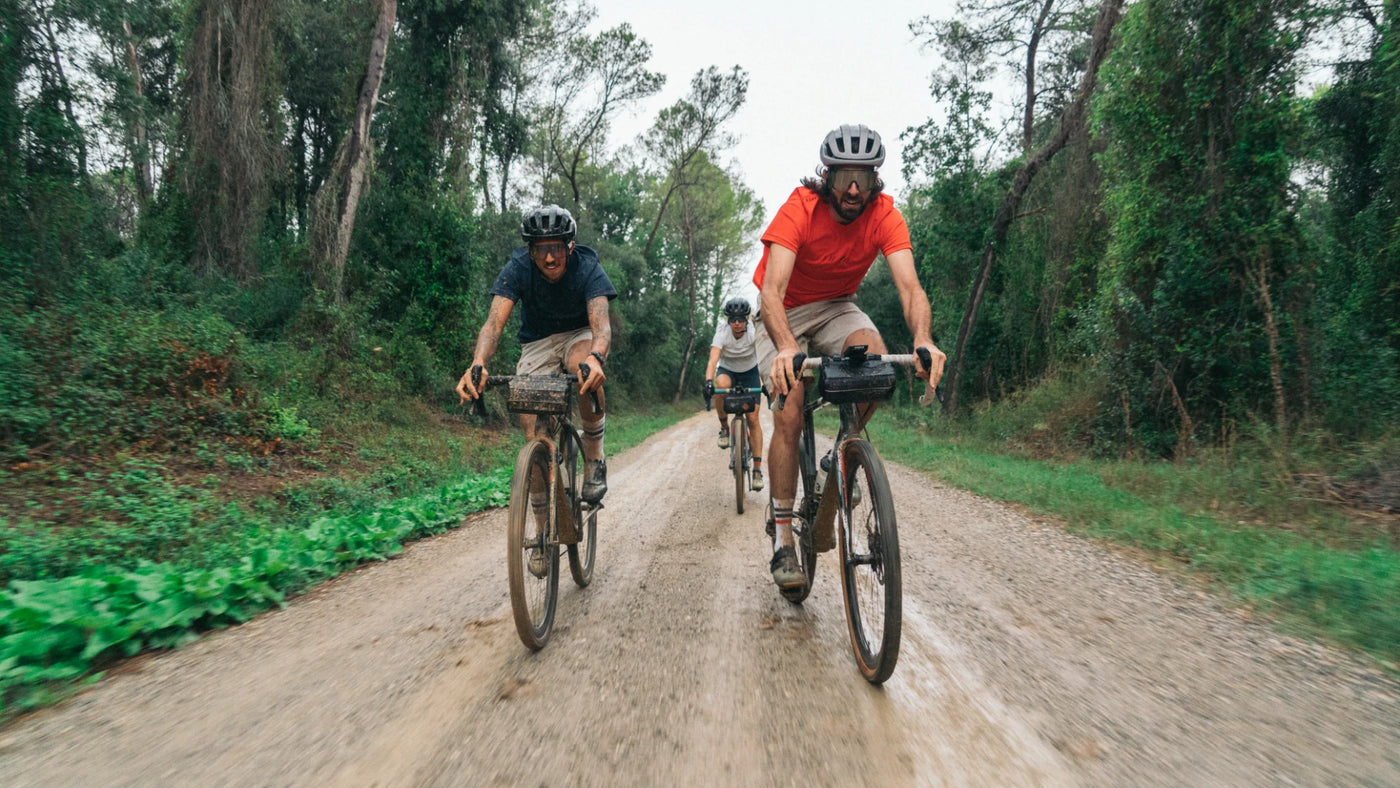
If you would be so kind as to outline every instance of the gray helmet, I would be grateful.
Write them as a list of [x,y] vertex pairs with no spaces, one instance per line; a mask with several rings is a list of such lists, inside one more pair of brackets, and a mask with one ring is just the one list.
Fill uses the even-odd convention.
[[885,149],[879,134],[863,124],[845,124],[827,134],[820,147],[819,151],[822,164],[827,167],[856,166],[880,167],[885,160]]
[[535,240],[561,238],[566,241],[572,241],[576,232],[576,224],[569,211],[557,205],[550,204],[533,210],[524,217],[521,227],[521,238],[527,242]]
[[724,305],[723,310],[727,317],[732,319],[739,317],[747,318],[749,316],[751,309],[749,302],[745,299],[736,297],[728,300]]

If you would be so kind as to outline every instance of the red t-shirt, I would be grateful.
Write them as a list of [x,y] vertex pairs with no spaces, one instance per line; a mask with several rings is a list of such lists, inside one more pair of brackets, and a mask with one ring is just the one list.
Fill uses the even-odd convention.
[[777,243],[796,252],[796,262],[784,298],[785,309],[855,293],[878,253],[889,255],[912,247],[906,222],[889,195],[880,193],[856,220],[844,226],[835,220],[828,205],[817,192],[802,186],[794,190],[763,234],[764,252],[752,280],[761,290],[772,243]]

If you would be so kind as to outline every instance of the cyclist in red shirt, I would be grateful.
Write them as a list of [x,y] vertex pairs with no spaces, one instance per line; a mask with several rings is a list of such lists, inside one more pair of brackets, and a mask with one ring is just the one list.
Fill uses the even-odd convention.
[[[916,348],[928,348],[932,357],[931,369],[918,368],[917,376],[938,382],[947,357],[931,340],[929,300],[918,280],[907,225],[877,174],[886,154],[879,134],[862,124],[841,126],[827,134],[819,149],[822,168],[819,178],[805,178],[784,204],[763,235],[764,253],[753,278],[760,291],[760,323],[756,335],[760,371],[765,375],[773,397],[786,393],[793,402],[802,402],[803,384],[792,368],[797,353],[839,354],[851,345],[867,345],[872,353],[887,352],[875,324],[854,304],[857,288],[879,253],[885,255]],[[775,550],[769,567],[779,588],[801,587],[805,580],[793,547],[791,520],[797,481],[796,453],[802,423],[800,406],[773,411],[774,428],[768,451]],[[863,413],[866,420],[874,410],[873,404]]]

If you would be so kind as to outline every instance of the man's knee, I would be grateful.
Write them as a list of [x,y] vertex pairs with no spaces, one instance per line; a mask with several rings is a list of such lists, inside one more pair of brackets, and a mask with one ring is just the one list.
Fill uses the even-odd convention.
[[865,345],[869,353],[882,354],[887,352],[881,336],[875,329],[863,328],[853,332],[847,337],[842,350],[858,345]]

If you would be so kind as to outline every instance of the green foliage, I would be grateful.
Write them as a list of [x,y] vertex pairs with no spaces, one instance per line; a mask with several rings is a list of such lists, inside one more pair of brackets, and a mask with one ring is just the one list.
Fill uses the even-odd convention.
[[[1221,418],[1242,417],[1272,399],[1264,298],[1297,271],[1300,244],[1287,187],[1299,132],[1293,96],[1295,53],[1302,42],[1301,3],[1150,0],[1130,6],[1120,26],[1121,40],[1103,67],[1103,87],[1096,107],[1098,132],[1105,137],[1105,207],[1111,222],[1111,242],[1099,273],[1101,309],[1113,317],[1118,340],[1109,364],[1128,396],[1138,444],[1161,454],[1190,439],[1194,424],[1215,425]],[[1296,335],[1277,351],[1295,362]],[[1122,421],[1122,411],[1104,417]],[[1276,306],[1271,319],[1283,321]],[[1268,296],[1282,302],[1281,291]]]
[[[1074,532],[1150,551],[1221,586],[1238,599],[1312,633],[1319,633],[1391,661],[1400,660],[1400,551],[1376,533],[1335,532],[1327,524],[1326,514],[1298,518],[1291,529],[1244,521],[1246,507],[1281,498],[1275,482],[1259,483],[1276,476],[1273,464],[1239,458],[1192,467],[1134,463],[1044,462],[1005,453],[1002,443],[967,436],[959,429],[937,421],[929,431],[908,429],[908,413],[878,415],[869,428],[884,457],[917,467],[954,486],[993,498],[1023,504],[1034,512],[1059,518]],[[1242,501],[1232,512],[1214,510],[1211,503]]]
[[286,595],[352,565],[397,554],[405,541],[449,529],[469,513],[508,502],[509,472],[504,470],[491,475],[467,479],[420,498],[388,505],[371,512],[318,520],[303,529],[272,531],[244,547],[243,556],[233,568],[182,570],[171,565],[146,563],[127,571],[94,565],[73,576],[50,580],[14,581],[0,595],[0,714],[11,705],[23,709],[43,699],[37,690],[49,682],[73,679],[110,660],[148,649],[177,647],[192,640],[199,632],[241,622],[274,605],[282,605]]

